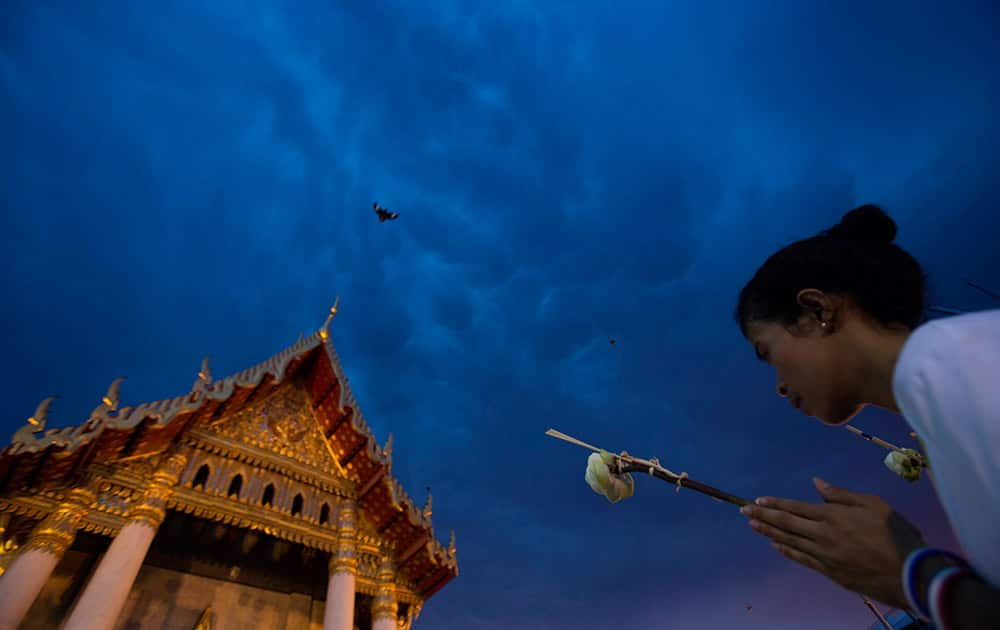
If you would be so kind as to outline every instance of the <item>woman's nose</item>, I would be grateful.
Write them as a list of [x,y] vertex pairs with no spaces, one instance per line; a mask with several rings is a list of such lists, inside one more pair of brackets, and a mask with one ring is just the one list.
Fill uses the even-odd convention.
[[777,387],[777,394],[782,397],[788,397],[788,389],[783,383],[779,383]]

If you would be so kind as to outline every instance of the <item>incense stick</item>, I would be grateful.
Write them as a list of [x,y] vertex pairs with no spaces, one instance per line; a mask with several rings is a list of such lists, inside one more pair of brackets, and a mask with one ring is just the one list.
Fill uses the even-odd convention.
[[861,597],[866,605],[879,620],[886,630],[893,630],[893,627],[878,608],[868,597],[861,595]]
[[574,438],[554,429],[549,428],[546,432],[546,435],[557,438],[582,447],[586,448],[595,452],[599,452],[603,450]]
[[863,438],[887,449],[896,451],[902,449],[877,437],[862,431],[851,425],[847,424],[845,428],[855,434]]
[[995,299],[1000,300],[1000,295],[995,292],[978,285],[967,280],[966,284],[971,287],[976,289],[986,294]]
[[[904,450],[897,446],[865,432],[851,425],[847,424],[843,426],[848,430],[857,435],[888,450],[895,451],[901,451]],[[925,468],[928,467],[924,458],[923,455],[918,453],[916,458],[920,464],[920,466]]]
[[[618,471],[622,473],[641,472],[646,473],[680,487],[684,487],[706,495],[721,501],[740,506],[749,505],[751,502],[738,496],[727,493],[708,485],[691,479],[684,474],[678,475],[667,469],[655,461],[638,458],[624,453],[619,455],[614,455],[618,464]],[[571,443],[596,452],[604,450],[593,446],[554,429],[546,430],[546,435]]]

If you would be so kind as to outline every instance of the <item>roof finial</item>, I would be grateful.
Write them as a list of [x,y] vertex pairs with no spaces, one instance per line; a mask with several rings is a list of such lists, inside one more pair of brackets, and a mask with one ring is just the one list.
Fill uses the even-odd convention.
[[28,423],[37,427],[36,431],[44,430],[47,422],[48,412],[52,402],[58,397],[54,396],[50,396],[41,401],[37,407],[33,415],[27,419]]
[[422,512],[424,519],[430,520],[432,514],[432,497],[431,490],[430,486],[427,486],[427,498],[424,506]]
[[15,433],[12,442],[15,443],[22,443],[28,440],[34,440],[39,439],[34,435],[44,430],[47,422],[48,411],[52,402],[57,397],[51,396],[42,401],[37,407],[33,415],[27,419],[27,424],[18,429]]
[[211,382],[212,378],[212,374],[209,366],[210,356],[205,356],[202,361],[200,370],[198,374],[199,378],[207,384]]
[[207,390],[211,384],[212,380],[212,374],[209,365],[210,356],[204,356],[200,369],[198,373],[198,379],[194,384],[191,391],[198,392]]
[[120,376],[113,381],[108,390],[106,395],[102,398],[102,402],[108,411],[116,411],[120,402],[119,393],[120,384],[125,378],[124,376]]
[[454,530],[451,530],[449,543],[448,548],[448,554],[453,557],[456,553],[456,538]]
[[382,457],[384,457],[386,465],[392,470],[392,432],[389,432],[389,438],[385,442],[385,446],[382,447]]
[[335,300],[334,304],[330,310],[328,317],[319,332],[321,338],[325,341],[329,338],[329,328],[334,316],[337,312],[339,303],[339,294]]

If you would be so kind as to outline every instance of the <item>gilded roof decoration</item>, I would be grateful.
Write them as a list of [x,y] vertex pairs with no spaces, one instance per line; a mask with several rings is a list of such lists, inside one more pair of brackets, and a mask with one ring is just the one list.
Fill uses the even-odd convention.
[[118,390],[122,378],[116,379],[106,396],[102,398],[102,404],[93,411],[85,422],[80,425],[46,431],[43,435],[18,433],[7,451],[12,454],[40,451],[52,447],[61,447],[68,451],[72,451],[89,442],[105,431],[111,429],[134,429],[143,421],[151,420],[156,426],[165,426],[182,414],[190,414],[210,403],[227,401],[240,388],[255,388],[268,376],[276,383],[281,383],[291,362],[310,351],[325,344],[317,333],[286,349],[262,363],[217,382],[201,391],[195,391],[168,399],[118,409]]
[[243,409],[211,426],[210,430],[220,436],[251,445],[294,460],[329,475],[344,476],[343,471],[332,454],[306,399],[306,394],[301,388],[281,388],[266,398]]
[[[322,328],[258,365],[214,382],[207,357],[203,360],[191,391],[173,398],[130,406],[121,406],[122,377],[117,377],[90,416],[78,426],[45,430],[52,398],[43,401],[0,456],[0,483],[7,498],[0,497],[0,509],[44,518],[54,504],[32,488],[58,489],[85,473],[113,481],[100,489],[96,503],[82,521],[83,529],[109,534],[118,529],[153,461],[180,447],[192,454],[199,450],[245,466],[250,465],[306,484],[305,513],[291,514],[292,495],[282,496],[283,505],[252,505],[248,496],[229,498],[216,480],[214,490],[191,487],[191,469],[167,507],[213,520],[261,530],[316,549],[334,551],[336,538],[326,533],[319,516],[321,498],[314,492],[356,500],[365,524],[365,534],[393,556],[401,579],[425,599],[458,574],[454,537],[446,549],[434,536],[429,499],[423,508],[416,504],[392,475],[392,436],[380,447],[358,405],[329,336],[329,326],[337,310],[336,302]],[[254,501],[259,501],[263,487],[256,481]]]

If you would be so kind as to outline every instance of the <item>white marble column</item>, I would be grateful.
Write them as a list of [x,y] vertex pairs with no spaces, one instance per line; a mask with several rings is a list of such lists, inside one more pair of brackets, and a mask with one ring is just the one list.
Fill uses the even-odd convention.
[[63,630],[111,630],[119,616],[157,530],[165,517],[167,500],[170,496],[186,461],[186,456],[176,454],[170,456],[155,473],[143,497],[128,514],[126,523],[115,537],[63,626]]
[[16,630],[65,552],[74,540],[79,522],[85,514],[88,507],[96,501],[96,494],[90,488],[76,488],[69,492],[65,501],[35,527],[28,540],[11,563],[0,577],[0,630]]
[[373,602],[371,611],[373,623],[372,630],[398,630],[397,622],[398,606],[395,593],[394,574],[394,568],[389,557],[384,557],[380,565],[377,577],[377,591]]
[[353,503],[346,502],[341,506],[338,518],[338,548],[335,554],[331,557],[329,565],[329,578],[323,628],[325,630],[353,630],[356,574],[358,570],[356,509]]

